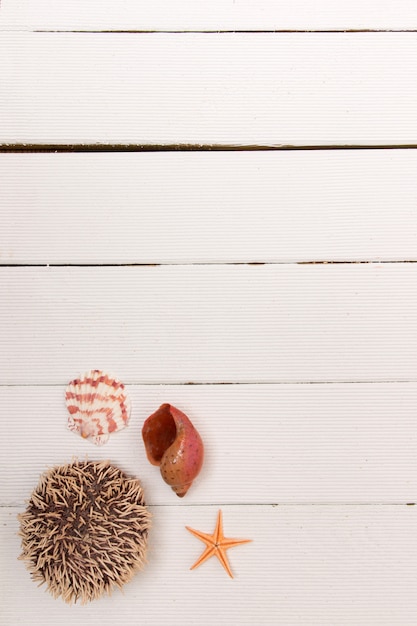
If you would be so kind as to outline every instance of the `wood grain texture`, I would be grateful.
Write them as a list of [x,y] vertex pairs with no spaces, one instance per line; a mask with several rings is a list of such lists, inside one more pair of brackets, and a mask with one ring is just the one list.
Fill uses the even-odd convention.
[[[39,475],[48,467],[69,462],[73,458],[108,459],[142,479],[149,504],[166,505],[214,504],[335,503],[408,503],[417,501],[417,479],[415,468],[417,453],[417,429],[415,415],[417,400],[417,383],[364,383],[358,384],[296,385],[127,386],[132,403],[132,413],[129,426],[119,433],[112,435],[108,443],[98,447],[67,429],[68,414],[64,402],[64,386],[24,387],[0,387],[1,420],[9,425],[4,429],[1,468],[0,504],[21,506],[29,496]],[[205,447],[205,462],[201,473],[184,499],[180,500],[163,481],[157,468],[149,464],[146,458],[141,432],[143,421],[164,402],[169,402],[187,413],[202,436]]]
[[[0,264],[0,300],[0,466],[1,626],[181,624],[187,626],[416,626],[417,518],[416,497],[417,211],[417,132],[417,32],[282,32],[417,28],[417,5],[409,0],[369,2],[234,0],[151,2],[136,0],[73,2],[2,0],[0,10],[0,149],[50,148],[111,149],[332,147],[338,150],[259,152],[0,154]],[[76,458],[108,458],[142,480],[153,516],[148,568],[120,593],[88,606],[70,608],[35,587],[20,561],[17,515],[45,468]],[[199,429],[207,448],[204,468],[184,501],[177,498],[146,459],[140,433],[143,420],[166,400],[186,412]],[[99,449],[67,430],[64,388],[69,380],[95,366],[109,371],[127,383],[133,406],[130,425]],[[254,539],[229,553],[235,580],[230,580],[214,559],[192,572],[189,568],[204,547],[184,529],[185,525],[211,532],[219,508],[223,508],[225,535]],[[67,267],[13,267],[17,265],[51,263]],[[236,30],[280,32],[232,33]]]
[[197,0],[176,0],[169,2],[162,0],[147,2],[140,0],[120,0],[116,3],[106,0],[76,0],[58,3],[51,0],[39,0],[36,4],[28,0],[2,0],[0,15],[0,27],[5,28],[69,30],[184,30],[289,30],[400,29],[417,29],[417,9],[413,0],[384,0],[377,3],[373,1],[347,0],[318,0],[312,3],[307,0],[287,0],[280,2],[272,0],[212,0],[210,4]]
[[415,74],[417,54],[417,33],[276,34],[143,34],[29,33],[2,33],[0,40],[2,64],[0,143],[48,144],[53,143],[152,144],[321,145],[358,145],[417,144],[417,83],[409,78]]
[[390,261],[417,260],[417,150],[257,152],[220,152],[60,154],[0,154],[0,210],[3,220],[0,236],[0,263],[178,263],[340,261]]
[[95,367],[113,372],[126,383],[251,382],[372,381],[415,380],[417,290],[417,264],[278,265],[208,265],[139,267],[42,267],[2,268],[0,275],[0,376],[3,384],[66,384],[73,376]]
[[199,623],[204,611],[204,624],[210,626],[225,623],[235,626],[248,625],[325,626],[393,626],[414,626],[416,621],[415,588],[417,577],[416,507],[396,506],[324,506],[255,507],[223,506],[225,534],[254,539],[252,543],[230,550],[230,560],[236,577],[232,581],[213,558],[193,572],[188,569],[201,552],[202,544],[185,530],[185,524],[211,533],[218,507],[152,507],[153,521],[147,568],[120,592],[87,606],[67,606],[32,583],[22,563],[16,561],[20,548],[15,517],[19,509],[2,509],[0,529],[4,564],[0,571],[2,591],[9,601],[1,609],[3,625],[30,623],[34,626],[54,626],[58,621],[73,626],[83,623],[109,625],[118,622],[131,626],[138,623],[138,614],[142,623],[163,623],[168,619],[172,625]]

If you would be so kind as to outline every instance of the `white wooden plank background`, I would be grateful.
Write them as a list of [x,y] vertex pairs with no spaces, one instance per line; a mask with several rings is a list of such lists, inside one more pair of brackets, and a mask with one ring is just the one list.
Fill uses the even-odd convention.
[[[416,624],[417,540],[416,503],[417,267],[416,150],[398,148],[417,145],[416,32],[201,34],[30,32],[35,31],[213,31],[416,30],[417,12],[415,2],[243,2],[78,2],[3,0],[0,9],[0,144],[90,149],[100,142],[115,149],[138,145],[205,144],[234,146],[336,146],[338,150],[227,152],[0,154],[0,284],[0,417],[2,421],[0,506],[2,625],[33,624],[125,624],[148,623],[197,624],[219,624],[405,626]],[[110,459],[143,480],[154,518],[148,569],[119,594],[86,607],[68,607],[35,587],[18,557],[17,515],[46,466],[67,462],[74,456]],[[192,416],[206,443],[206,463],[187,498],[179,501],[145,459],[140,434],[143,419],[164,401],[171,401]],[[64,384],[90,367],[108,368],[128,384],[134,406],[130,426],[99,449],[65,429]],[[231,582],[215,561],[189,572],[202,546],[184,530],[185,524],[211,531],[219,505],[225,514],[225,532],[255,540],[229,555],[237,578]],[[131,264],[159,264],[155,267],[76,267],[80,264]],[[345,145],[386,149],[341,150]],[[67,267],[31,267],[27,264],[63,264]]]
[[417,144],[417,82],[413,79],[417,54],[417,33],[333,33],[182,34],[3,33],[0,38],[2,66],[0,122],[0,143],[52,144],[57,143],[186,144],[325,145],[343,144],[358,145]]
[[64,384],[90,367],[110,370],[127,383],[252,382],[371,381],[416,380],[415,358],[417,351],[417,264],[276,265],[205,265],[142,267],[44,267],[4,268],[0,275],[0,312],[3,322],[0,328],[0,343],[3,356],[0,365],[0,377],[5,384]]
[[223,624],[307,626],[313,624],[350,626],[391,625],[414,626],[417,618],[416,603],[409,600],[415,597],[417,545],[416,532],[416,507],[388,506],[279,506],[223,507],[225,533],[228,528],[242,537],[253,537],[254,541],[229,553],[236,579],[230,580],[217,562],[210,561],[192,572],[188,569],[200,553],[200,543],[185,530],[185,524],[211,531],[216,515],[216,507],[178,507],[156,507],[152,509],[154,524],[151,537],[148,567],[121,591],[88,606],[66,606],[36,587],[24,573],[23,565],[16,567],[16,555],[20,551],[15,516],[19,509],[2,510],[0,531],[5,548],[3,558],[4,571],[3,592],[8,601],[0,609],[3,624],[29,623],[34,626],[54,626],[59,622],[71,626],[85,623],[107,625],[117,622],[129,625],[154,622],[193,625],[204,622],[208,626]]
[[[47,468],[57,463],[64,464],[73,457],[111,460],[129,473],[140,476],[150,505],[271,504],[317,504],[324,503],[399,504],[415,501],[417,490],[416,458],[417,454],[417,428],[415,414],[417,399],[417,383],[366,383],[362,384],[276,385],[206,385],[178,386],[156,385],[127,386],[133,409],[129,427],[113,436],[107,445],[98,447],[67,430],[67,413],[64,401],[64,386],[21,386],[0,388],[0,401],[4,415],[15,415],[3,436],[8,449],[13,450],[14,462],[4,457],[0,460],[1,472],[0,501],[6,506],[22,506],[34,487],[35,478]],[[205,443],[205,462],[202,472],[181,502],[160,477],[159,470],[146,461],[141,434],[142,422],[164,402],[170,402],[187,413],[198,429]]]
[[0,210],[3,220],[0,236],[0,263],[174,263],[336,261],[354,260],[391,261],[417,260],[417,152],[412,150],[239,152],[0,154]]
[[209,3],[198,0],[155,0],[148,2],[141,0],[120,0],[116,3],[109,0],[73,0],[70,4],[52,0],[2,0],[0,14],[0,27],[7,28],[57,29],[80,30],[211,30],[334,30],[357,29],[417,29],[417,8],[414,0],[337,0],[317,0],[313,2],[306,0],[288,0],[277,2],[273,0],[213,0]]

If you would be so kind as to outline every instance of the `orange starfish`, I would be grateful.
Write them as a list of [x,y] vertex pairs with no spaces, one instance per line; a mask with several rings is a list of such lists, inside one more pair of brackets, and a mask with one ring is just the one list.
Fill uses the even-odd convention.
[[226,550],[237,545],[253,541],[250,539],[239,539],[227,538],[223,536],[222,513],[219,509],[215,529],[212,535],[198,531],[186,526],[186,529],[206,544],[207,547],[197,561],[192,565],[190,569],[194,569],[203,563],[212,556],[216,556],[227,572],[232,579],[233,577],[226,554]]

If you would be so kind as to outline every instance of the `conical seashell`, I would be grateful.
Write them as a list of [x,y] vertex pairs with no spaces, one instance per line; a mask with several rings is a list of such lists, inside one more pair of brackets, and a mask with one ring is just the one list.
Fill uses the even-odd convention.
[[108,439],[110,433],[118,431],[126,426],[130,413],[130,402],[122,383],[99,370],[92,370],[79,379],[71,381],[66,390],[66,403],[69,413],[68,426],[71,430],[80,434],[83,438],[88,439],[97,445],[103,445]]
[[203,463],[204,451],[202,440],[199,434],[186,415],[170,404],[164,404],[144,422],[142,433],[148,459],[153,465],[159,466],[162,477],[166,483],[170,485],[177,496],[182,497],[186,494],[193,481],[200,471]]

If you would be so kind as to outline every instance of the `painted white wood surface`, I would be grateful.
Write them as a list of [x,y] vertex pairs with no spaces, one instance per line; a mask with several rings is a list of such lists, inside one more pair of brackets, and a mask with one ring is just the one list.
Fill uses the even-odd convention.
[[2,0],[0,11],[0,27],[7,28],[97,30],[232,30],[286,30],[395,29],[417,29],[417,8],[414,0],[337,0],[318,0],[314,2],[307,0],[214,0],[209,3],[199,0],[155,0],[148,2],[141,0],[119,0],[115,2],[108,0],[74,0],[70,2],[57,2],[53,0]]
[[3,218],[0,233],[0,263],[186,263],[332,261],[392,261],[417,260],[417,150],[332,150],[328,151],[239,152],[0,154],[0,212]]
[[[109,459],[127,472],[141,477],[150,505],[267,504],[317,504],[321,503],[402,504],[417,500],[417,428],[415,416],[417,401],[417,383],[363,383],[361,384],[269,385],[127,386],[133,409],[129,426],[111,437],[106,445],[98,447],[68,430],[63,386],[0,387],[1,420],[8,424],[3,435],[4,448],[0,462],[1,471],[0,502],[8,506],[21,506],[31,493],[34,480],[48,467],[69,462],[74,456],[80,459]],[[141,433],[143,421],[164,402],[170,402],[187,413],[201,434],[205,445],[205,462],[201,473],[184,499],[180,500],[163,481],[157,468],[149,464],[146,458]]]
[[376,381],[416,380],[415,358],[417,351],[417,264],[274,265],[169,265],[154,267],[5,267],[0,274],[0,342],[1,348],[0,377],[4,384],[66,384],[73,376],[95,367],[112,371],[126,383],[249,382]]
[[184,529],[185,524],[211,533],[218,507],[173,506],[152,508],[154,519],[147,569],[137,576],[121,591],[88,606],[68,606],[52,598],[32,583],[21,562],[15,562],[20,549],[15,516],[20,509],[9,509],[1,513],[0,532],[4,550],[1,572],[3,592],[8,601],[1,606],[2,624],[30,624],[34,626],[55,626],[58,622],[70,626],[88,624],[112,625],[119,622],[127,625],[162,623],[211,626],[220,624],[273,626],[282,624],[286,626],[370,626],[414,626],[417,619],[417,609],[415,601],[417,548],[417,508],[402,506],[281,506],[223,507],[225,533],[246,538],[253,537],[254,541],[230,551],[230,560],[236,577],[232,581],[213,558],[193,572],[188,569],[200,554],[203,545]]
[[212,34],[145,34],[23,33],[1,33],[0,54],[2,61],[0,143],[242,144],[283,145],[356,145],[417,144],[417,83],[414,79],[417,63],[417,33],[360,33]]
[[[80,624],[195,623],[280,626],[414,626],[417,620],[415,597],[417,574],[416,506],[416,449],[417,264],[417,250],[415,150],[339,151],[335,152],[0,155],[1,263],[164,263],[159,267],[0,267],[0,418],[2,423],[0,504],[2,624]],[[416,29],[415,2],[248,2],[96,3],[3,0],[0,9],[0,144],[222,144],[280,146],[417,145],[416,33],[136,34],[3,32],[9,30],[249,30]],[[16,515],[46,466],[67,461],[75,455],[110,459],[142,478],[155,516],[148,569],[121,593],[86,607],[68,608],[35,587],[19,561]],[[188,412],[203,435],[207,451],[204,470],[185,500],[179,501],[145,460],[140,435],[141,421],[166,399]],[[65,430],[64,384],[90,367],[108,368],[128,384],[134,407],[131,425],[100,450]],[[214,561],[192,573],[188,571],[203,547],[183,529],[186,524],[211,531],[219,505],[225,512],[225,530],[232,536],[252,537],[255,541],[230,553],[236,577],[232,582]],[[396,263],[298,265],[297,261],[401,261]],[[221,265],[259,261],[269,266]]]

